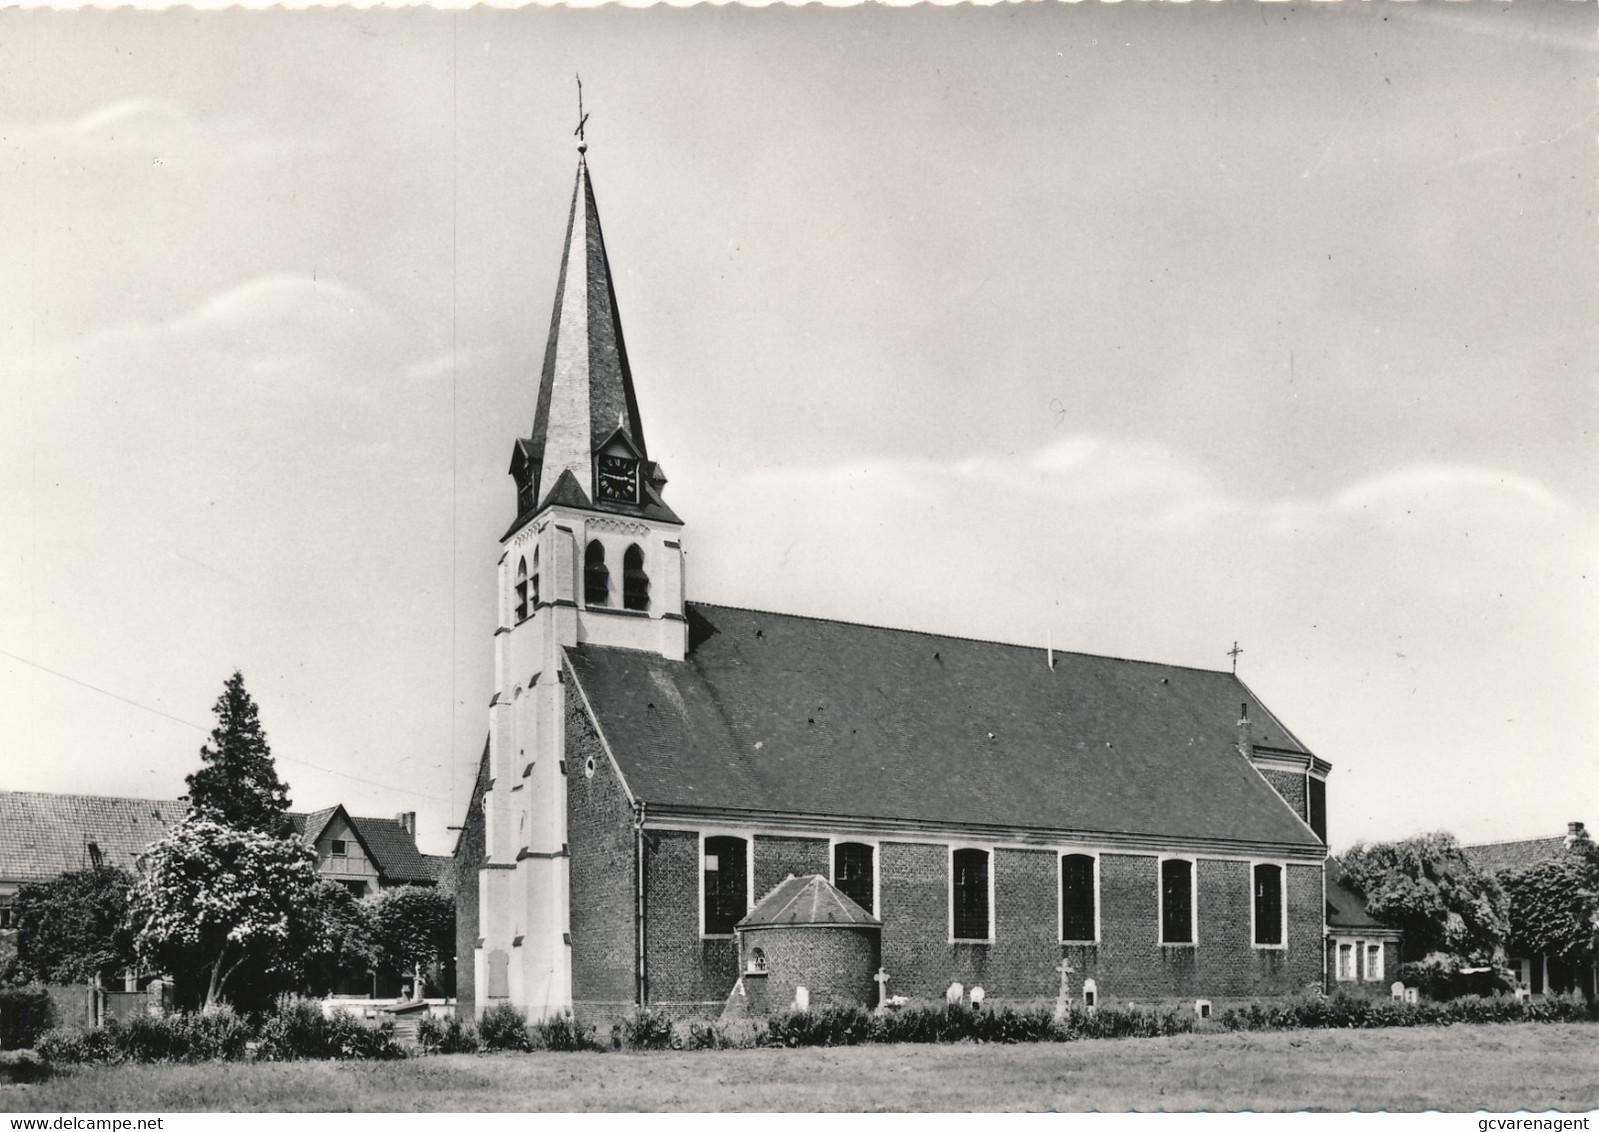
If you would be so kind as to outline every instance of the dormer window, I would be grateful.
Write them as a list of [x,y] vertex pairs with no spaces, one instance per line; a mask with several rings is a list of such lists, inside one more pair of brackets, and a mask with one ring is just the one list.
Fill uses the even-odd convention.
[[635,504],[639,503],[639,460],[630,456],[603,452],[598,458],[596,477],[596,495],[600,502]]

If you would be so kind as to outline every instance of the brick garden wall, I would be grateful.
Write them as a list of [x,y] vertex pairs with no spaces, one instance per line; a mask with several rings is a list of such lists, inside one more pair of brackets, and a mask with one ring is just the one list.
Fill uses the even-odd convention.
[[[607,1027],[611,1021],[630,1010],[636,1004],[636,868],[632,810],[622,785],[578,696],[568,696],[566,726],[568,843],[570,878],[570,931],[574,1014],[581,1023]],[[595,773],[588,775],[587,764],[592,758]]]

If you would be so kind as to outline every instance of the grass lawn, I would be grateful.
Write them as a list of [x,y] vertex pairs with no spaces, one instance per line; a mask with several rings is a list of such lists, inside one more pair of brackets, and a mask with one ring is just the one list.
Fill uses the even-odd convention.
[[202,1111],[844,1110],[1336,1110],[1587,1110],[1599,1107],[1599,1027],[1591,1025],[1517,1024],[1381,1030],[1188,1035],[1170,1038],[1007,1046],[868,1046],[852,1048],[661,1053],[452,1055],[399,1062],[127,1066],[79,1069],[42,1084],[0,1089],[0,1110],[25,1112]]

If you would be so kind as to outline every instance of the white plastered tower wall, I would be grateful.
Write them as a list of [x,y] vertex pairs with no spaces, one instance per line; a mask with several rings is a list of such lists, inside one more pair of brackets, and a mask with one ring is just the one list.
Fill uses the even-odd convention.
[[[505,536],[497,569],[494,691],[490,705],[488,788],[483,796],[485,855],[479,874],[479,941],[474,956],[478,1010],[507,1001],[537,1020],[571,1009],[572,991],[566,779],[584,768],[567,764],[564,648],[583,643],[643,650],[681,660],[687,647],[681,522],[658,499],[663,479],[646,479],[658,466],[641,459],[636,503],[598,503],[596,460],[609,435],[621,430],[642,458],[643,443],[609,278],[593,278],[595,265],[608,272],[585,164],[580,163],[534,431],[522,463],[513,462],[513,475],[526,478],[543,502],[527,511]],[[601,545],[611,578],[607,599],[590,605],[585,595],[585,552],[594,541]],[[626,608],[623,564],[633,546],[641,553],[648,591],[644,608]],[[607,437],[597,435],[603,412],[594,406],[622,406]],[[557,489],[567,472],[576,481],[578,496]]]

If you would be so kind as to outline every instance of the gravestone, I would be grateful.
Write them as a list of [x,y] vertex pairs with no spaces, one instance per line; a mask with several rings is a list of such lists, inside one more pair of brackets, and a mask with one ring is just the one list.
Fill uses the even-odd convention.
[[1070,991],[1070,977],[1075,971],[1075,967],[1068,958],[1063,958],[1055,969],[1059,976],[1059,988],[1054,1010],[1054,1018],[1058,1021],[1064,1018],[1071,1008]]
[[492,999],[509,997],[508,972],[508,955],[503,949],[495,949],[488,954],[488,984],[486,997]]

